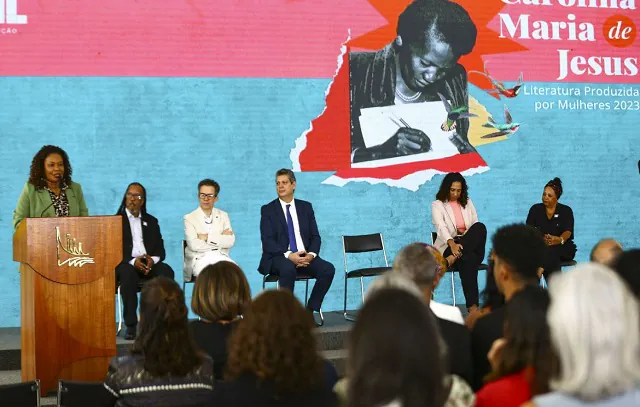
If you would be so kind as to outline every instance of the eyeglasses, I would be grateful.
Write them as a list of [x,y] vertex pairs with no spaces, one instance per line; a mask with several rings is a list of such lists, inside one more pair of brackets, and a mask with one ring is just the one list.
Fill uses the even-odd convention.
[[126,193],[126,198],[130,199],[131,198],[135,198],[137,200],[142,200],[144,199],[143,195],[138,194]]
[[208,199],[212,199],[216,197],[216,195],[214,194],[207,194],[201,193],[197,196],[199,196],[199,198],[203,200]]

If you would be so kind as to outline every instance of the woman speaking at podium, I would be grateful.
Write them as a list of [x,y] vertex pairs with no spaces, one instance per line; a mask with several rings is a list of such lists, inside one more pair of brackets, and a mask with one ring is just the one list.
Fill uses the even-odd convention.
[[71,181],[72,170],[67,153],[57,146],[44,145],[34,157],[31,164],[29,178],[20,195],[13,217],[14,231],[23,218],[40,217],[88,216],[88,211],[80,184]]

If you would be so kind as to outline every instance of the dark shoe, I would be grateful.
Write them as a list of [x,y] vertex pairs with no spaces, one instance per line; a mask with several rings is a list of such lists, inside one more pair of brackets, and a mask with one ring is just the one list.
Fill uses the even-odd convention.
[[127,327],[125,331],[125,335],[124,339],[127,340],[135,340],[137,334],[136,332],[136,328],[135,326],[133,327]]

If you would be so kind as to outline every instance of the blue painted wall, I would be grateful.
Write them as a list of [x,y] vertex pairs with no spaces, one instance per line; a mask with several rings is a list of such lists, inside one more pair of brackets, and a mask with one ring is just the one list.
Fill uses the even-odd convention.
[[[159,218],[167,251],[167,261],[181,279],[182,216],[197,207],[196,184],[203,177],[212,177],[222,185],[218,206],[229,213],[237,238],[232,255],[246,272],[254,294],[261,290],[261,277],[256,270],[260,254],[259,225],[260,206],[275,198],[274,171],[281,167],[290,167],[289,152],[297,138],[324,107],[323,93],[330,80],[203,79],[151,78],[0,78],[0,136],[5,148],[0,164],[0,247],[0,327],[20,325],[18,264],[12,261],[12,213],[35,152],[44,144],[58,144],[69,153],[76,181],[82,184],[91,215],[114,214],[128,183],[135,180],[148,187],[148,211]],[[637,122],[639,111],[533,111],[533,100],[558,100],[554,97],[521,96],[509,105],[514,118],[526,123],[512,139],[478,148],[491,170],[469,178],[470,194],[490,234],[501,225],[524,220],[530,205],[539,201],[545,182],[559,175],[566,186],[562,201],[574,209],[579,260],[586,260],[591,246],[601,237],[614,236],[626,246],[638,246],[639,213],[636,200],[640,190],[640,179],[637,166],[640,152]],[[322,256],[336,265],[336,278],[325,302],[324,310],[342,309],[343,281],[341,235],[383,231],[390,260],[403,245],[417,240],[428,241],[431,228],[429,208],[442,177],[437,177],[416,191],[353,182],[342,188],[320,184],[331,173],[298,173],[297,197],[313,202],[323,240]],[[471,92],[493,112],[500,112],[503,104],[475,89]],[[449,279],[444,279],[435,298],[445,302],[451,301]],[[360,294],[354,279],[349,291],[350,308],[357,306]],[[458,302],[463,302],[462,291],[457,280]],[[484,287],[484,273],[478,277]],[[296,294],[305,294],[301,286]]]

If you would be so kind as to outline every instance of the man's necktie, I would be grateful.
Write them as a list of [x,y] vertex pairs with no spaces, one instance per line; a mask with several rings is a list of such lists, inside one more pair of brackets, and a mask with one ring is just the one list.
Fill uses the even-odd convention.
[[286,207],[288,232],[290,244],[289,246],[291,251],[293,252],[297,252],[298,251],[296,241],[293,223],[293,220],[290,211],[290,204],[287,204]]

